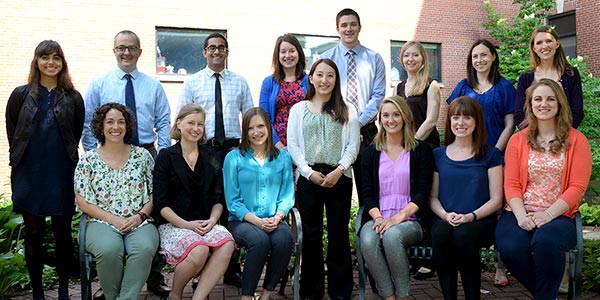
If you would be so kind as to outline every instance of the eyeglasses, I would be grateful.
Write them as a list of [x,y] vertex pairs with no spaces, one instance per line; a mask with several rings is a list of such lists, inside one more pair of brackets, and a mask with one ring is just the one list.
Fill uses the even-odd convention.
[[122,53],[126,52],[125,51],[125,50],[129,50],[130,53],[137,53],[140,49],[139,47],[135,46],[123,46],[121,45],[114,48],[117,52]]
[[217,46],[212,45],[207,47],[204,49],[211,53],[217,52],[215,51],[218,50],[220,51],[218,52],[227,52],[228,50],[229,49],[222,45],[221,45],[217,47]]

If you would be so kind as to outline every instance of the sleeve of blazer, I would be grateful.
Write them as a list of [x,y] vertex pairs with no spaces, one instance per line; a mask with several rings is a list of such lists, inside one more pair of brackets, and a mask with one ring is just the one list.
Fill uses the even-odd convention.
[[169,175],[171,166],[170,155],[168,152],[168,149],[162,149],[159,153],[156,159],[154,168],[153,191],[153,206],[154,213],[153,213],[156,217],[160,217],[160,211],[164,208],[169,206],[168,202],[169,194]]
[[73,133],[76,141],[79,141],[81,139],[85,118],[85,114],[84,101],[80,93],[74,90],[73,95],[73,101],[75,106],[74,109],[74,116]]
[[371,218],[368,213],[371,209],[379,206],[378,184],[378,171],[379,167],[378,163],[378,159],[380,152],[376,150],[374,145],[370,145],[365,151],[361,158],[362,176],[362,197],[364,205],[362,225]]
[[432,184],[433,168],[434,160],[431,148],[426,142],[419,142],[414,151],[414,156],[410,158],[415,158],[414,166],[416,167],[411,168],[411,172],[415,172],[414,176],[411,176],[415,183],[410,185],[416,190],[411,191],[412,196],[411,202],[415,203],[420,208],[428,206],[429,198]]
[[16,126],[18,122],[19,116],[24,100],[24,94],[20,87],[18,87],[13,90],[8,100],[5,114],[6,120],[6,128],[9,145],[9,147],[12,143]]

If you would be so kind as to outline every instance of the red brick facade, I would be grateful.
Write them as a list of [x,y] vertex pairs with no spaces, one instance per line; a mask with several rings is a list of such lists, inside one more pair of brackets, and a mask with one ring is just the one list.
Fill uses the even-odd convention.
[[[25,83],[35,46],[43,39],[53,39],[59,41],[63,47],[75,85],[84,96],[90,81],[116,66],[111,50],[114,33],[124,29],[134,30],[141,38],[143,53],[138,64],[139,70],[154,76],[155,64],[155,30],[156,26],[227,30],[231,52],[228,61],[229,68],[247,78],[255,103],[258,103],[260,84],[270,70],[272,47],[276,36],[286,32],[306,34],[335,36],[335,14],[347,4],[336,1],[320,1],[319,5],[301,4],[279,0],[249,1],[233,0],[225,5],[210,4],[191,0],[169,1],[122,2],[93,0],[85,1],[68,0],[24,1],[0,0],[0,31],[0,49],[4,71],[0,75],[0,116],[4,115],[6,101],[14,87]],[[447,97],[458,81],[465,77],[466,52],[475,39],[488,37],[481,25],[486,19],[482,0],[441,0],[381,1],[357,1],[350,4],[361,16],[363,27],[359,38],[363,44],[381,53],[390,73],[390,41],[416,40],[441,44],[443,97]],[[600,29],[600,0],[565,0],[564,11],[576,10],[578,53],[590,57],[589,64],[595,74],[600,72],[600,50],[597,40]],[[8,145],[2,116],[0,125],[0,192],[9,193]],[[162,82],[174,111],[179,97],[181,82]],[[493,7],[512,16],[517,10],[510,0],[491,0]],[[388,82],[388,95],[392,94],[392,82]]]

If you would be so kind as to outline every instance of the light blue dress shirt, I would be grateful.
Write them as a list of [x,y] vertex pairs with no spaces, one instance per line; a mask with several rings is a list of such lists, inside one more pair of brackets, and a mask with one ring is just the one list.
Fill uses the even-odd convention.
[[286,150],[280,150],[277,158],[271,161],[267,157],[262,168],[254,156],[252,148],[243,155],[238,148],[229,152],[226,157],[223,166],[224,190],[227,207],[230,213],[229,220],[243,220],[246,214],[251,213],[260,218],[272,217],[280,210],[287,214],[293,205],[295,198],[291,156]]
[[[131,73],[136,103],[137,119],[137,126],[140,145],[154,143],[157,139],[158,134],[158,151],[164,148],[171,146],[171,139],[169,134],[170,126],[170,108],[168,100],[163,88],[160,82],[140,72],[136,69]],[[125,77],[126,73],[119,68],[115,68],[114,70],[91,82],[86,94],[85,101],[85,118],[84,127],[82,135],[82,143],[85,151],[98,148],[98,142],[91,130],[91,120],[96,109],[102,105],[111,102],[116,102],[125,105],[125,90],[127,81]]]
[[[356,53],[355,56],[358,84],[358,106],[359,121],[361,125],[365,125],[375,120],[378,108],[385,95],[386,85],[386,75],[384,62],[380,54],[368,48],[363,46],[360,43],[352,49]],[[347,54],[350,49],[345,46],[340,42],[338,46],[327,51],[320,56],[322,58],[329,58],[335,62],[340,73],[341,87],[341,92],[345,95],[344,99],[347,100],[347,66],[348,58]]]
[[[220,72],[221,76],[220,80],[222,95],[223,119],[225,131],[225,135],[227,139],[241,139],[240,112],[242,114],[254,106],[253,100],[246,80],[241,76],[226,69]],[[205,131],[208,139],[214,138],[215,126],[215,82],[214,71],[207,67],[191,76],[184,84],[182,90],[177,109],[178,113],[182,106],[192,103],[198,104],[203,107],[206,112]]]

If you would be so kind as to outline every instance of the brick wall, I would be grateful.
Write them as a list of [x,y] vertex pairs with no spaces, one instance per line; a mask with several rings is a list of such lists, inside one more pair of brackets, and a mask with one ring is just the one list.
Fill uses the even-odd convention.
[[[152,75],[155,69],[155,27],[160,26],[227,30],[230,47],[229,68],[247,78],[256,104],[262,79],[269,74],[273,44],[276,36],[287,32],[306,34],[336,36],[335,14],[344,7],[352,7],[360,14],[363,27],[360,36],[360,42],[382,54],[389,71],[390,53],[390,40],[417,40],[442,44],[442,97],[447,97],[458,81],[465,77],[465,67],[467,51],[473,41],[486,36],[481,24],[486,20],[482,6],[483,0],[352,1],[348,2],[308,0],[299,5],[297,1],[276,0],[250,1],[233,0],[219,5],[190,0],[170,1],[149,0],[144,2],[53,0],[40,1],[26,0],[18,1],[0,0],[0,49],[2,65],[6,71],[0,74],[0,115],[4,115],[6,101],[14,87],[25,83],[35,46],[43,39],[56,39],[63,47],[75,85],[84,96],[90,81],[115,67],[115,60],[111,50],[114,34],[123,29],[131,29],[140,36],[143,52],[138,64],[139,71]],[[5,130],[0,129],[0,192],[10,193],[9,181],[8,152]],[[163,82],[173,110],[175,110],[181,86],[181,82]],[[492,5],[502,12],[515,12],[510,0],[492,0]],[[578,3],[592,4],[593,9],[581,12],[598,16],[597,1],[583,0]],[[392,95],[393,88],[389,81],[387,95]],[[4,118],[0,118],[0,127],[4,128]],[[589,26],[597,31],[599,26]]]

